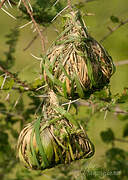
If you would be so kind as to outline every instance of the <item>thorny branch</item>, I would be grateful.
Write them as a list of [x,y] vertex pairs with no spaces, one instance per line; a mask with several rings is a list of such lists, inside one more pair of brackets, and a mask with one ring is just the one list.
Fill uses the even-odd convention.
[[26,3],[25,0],[22,0],[23,3],[26,8],[26,9],[32,20],[33,24],[34,24],[37,31],[39,35],[41,40],[42,50],[43,52],[45,47],[44,44],[44,39],[40,29],[39,28],[33,16],[32,12]]
[[[108,109],[104,108],[100,108],[98,107],[98,103],[94,103],[91,101],[80,100],[73,103],[77,105],[77,106],[81,106],[92,107],[93,111],[93,113],[96,112],[101,111],[105,111]],[[119,114],[128,114],[128,112],[123,110],[118,107],[115,107],[112,112],[116,115]]]
[[15,76],[14,74],[10,72],[0,65],[0,71],[4,72],[5,73],[11,77],[13,79],[14,79],[15,82],[23,86],[25,90],[29,90],[30,88],[27,84],[20,80],[16,77]]
[[112,28],[109,27],[109,29],[108,27],[109,31],[100,41],[101,43],[105,40],[114,32],[124,25],[128,23],[128,19],[124,20],[126,21],[121,21],[120,24],[119,23],[116,27]]

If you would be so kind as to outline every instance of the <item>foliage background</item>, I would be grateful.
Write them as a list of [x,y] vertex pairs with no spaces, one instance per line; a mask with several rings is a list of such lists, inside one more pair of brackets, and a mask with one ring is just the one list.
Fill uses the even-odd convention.
[[[62,179],[68,180],[69,179],[103,179],[127,179],[128,175],[126,170],[128,167],[127,159],[128,161],[128,143],[126,142],[114,141],[111,131],[113,132],[115,137],[127,141],[128,131],[127,133],[128,115],[126,114],[118,114],[108,112],[105,121],[104,119],[105,111],[94,114],[89,122],[88,129],[88,134],[90,138],[95,145],[96,151],[94,157],[86,161],[82,160],[65,167],[61,166],[57,168],[46,170],[42,172],[29,171],[22,166],[15,157],[15,150],[17,138],[21,128],[26,122],[31,121],[32,114],[38,106],[41,101],[33,97],[25,92],[18,102],[18,104],[15,104],[19,97],[19,93],[11,89],[9,101],[7,98],[9,91],[0,91],[0,179],[5,180],[14,180],[42,179],[46,180],[53,179],[61,180]],[[124,20],[128,18],[128,13],[127,9],[128,5],[128,0],[96,0],[86,3],[85,0],[77,1],[71,1],[75,4],[79,4],[79,7],[83,14],[86,13],[94,13],[94,16],[84,16],[84,19],[89,31],[94,38],[100,41],[104,35],[108,32],[107,26],[114,27],[119,23],[115,23],[111,20],[111,16],[117,17],[121,20]],[[39,37],[27,51],[22,51],[35,35],[32,31],[31,26],[28,26],[20,30],[20,35],[16,47],[16,52],[12,54],[15,59],[15,63],[11,66],[9,70],[14,73],[18,73],[18,76],[21,80],[31,82],[39,77],[40,70],[38,61],[29,54],[31,53],[39,57],[41,53],[41,47]],[[128,24],[126,24],[117,30],[102,43],[113,58],[114,62],[128,59]],[[6,62],[6,57],[5,52],[8,52],[8,47],[6,35],[10,33],[10,29],[16,26],[20,26],[26,23],[26,19],[20,21],[20,24],[8,16],[1,9],[0,14],[0,63]],[[124,87],[128,87],[128,65],[126,64],[121,66],[117,66],[116,72],[111,79],[111,90],[112,94],[122,94]],[[58,17],[51,25],[47,25],[43,33],[46,38],[46,49],[57,36],[55,29],[61,29],[61,17]],[[89,118],[88,113],[92,110],[80,105],[79,110],[78,118],[85,122]],[[114,159],[114,156],[110,156],[112,153],[105,156],[106,152],[111,149],[113,141],[116,148],[120,148],[121,150]],[[128,113],[128,100],[126,95],[123,103],[119,106]],[[124,176],[104,174],[113,170],[117,172],[120,172]],[[107,132],[107,137],[110,137],[110,141],[106,143],[103,134],[101,139],[101,132]],[[11,13],[17,16],[19,12],[16,8],[9,9]],[[100,167],[106,167],[108,170],[104,170]],[[66,5],[64,1],[62,1],[62,6]],[[14,114],[10,116],[7,112]],[[115,149],[114,154],[119,150]],[[124,131],[126,133],[123,138]],[[108,128],[112,129],[109,132]],[[92,173],[94,169],[95,173]],[[79,2],[81,2],[81,7]]]

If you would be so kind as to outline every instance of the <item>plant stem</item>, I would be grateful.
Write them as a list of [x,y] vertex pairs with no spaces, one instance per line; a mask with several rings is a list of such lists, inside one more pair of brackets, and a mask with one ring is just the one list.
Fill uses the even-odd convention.
[[23,3],[26,8],[27,11],[30,16],[32,21],[35,26],[36,29],[39,35],[41,40],[42,50],[43,52],[45,48],[44,43],[44,39],[40,29],[39,28],[36,22],[30,9],[26,3],[26,1],[24,0],[22,0]]
[[5,73],[11,77],[15,82],[20,84],[26,89],[24,90],[29,90],[30,89],[29,86],[30,85],[28,85],[16,77],[15,76],[14,74],[10,72],[0,65],[0,71],[4,72]]
[[105,40],[114,32],[124,25],[128,23],[128,19],[124,20],[126,21],[121,21],[120,24],[119,24],[115,27],[111,29],[112,28],[109,28],[109,32],[100,40],[101,43]]
[[0,4],[0,10],[1,8],[6,1],[7,0],[2,0]]

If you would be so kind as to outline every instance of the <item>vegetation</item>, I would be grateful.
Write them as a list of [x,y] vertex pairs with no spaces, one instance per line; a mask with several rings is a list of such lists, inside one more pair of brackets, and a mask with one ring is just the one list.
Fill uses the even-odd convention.
[[[66,2],[62,0],[56,1],[52,0],[48,1],[36,0],[29,1],[21,0],[3,0],[0,4],[0,8],[9,16],[16,20],[15,26],[11,27],[6,37],[6,41],[5,50],[2,49],[3,53],[0,58],[0,180],[15,180],[42,179],[71,180],[75,179],[86,180],[101,179],[120,180],[124,180],[128,178],[128,152],[127,148],[128,140],[127,141],[128,133],[128,83],[122,84],[123,90],[117,93],[113,85],[115,82],[113,77],[111,85],[107,84],[114,70],[112,61],[99,44],[100,49],[111,66],[107,66],[101,59],[100,55],[89,51],[92,47],[94,39],[85,41],[90,49],[86,49],[87,57],[92,57],[96,60],[101,63],[102,71],[98,71],[100,75],[104,72],[110,72],[108,76],[105,74],[101,79],[104,83],[103,87],[101,81],[96,84],[98,77],[94,74],[93,70],[95,66],[91,69],[92,65],[87,64],[88,74],[88,79],[90,79],[89,88],[84,89],[79,81],[78,76],[75,77],[67,73],[60,63],[55,65],[61,69],[61,72],[51,65],[51,60],[58,49],[58,45],[63,45],[65,49],[57,54],[60,56],[55,61],[61,60],[63,54],[68,52],[68,46],[72,44],[78,43],[79,49],[76,49],[78,54],[76,58],[85,57],[82,53],[84,46],[79,45],[79,38],[71,39],[67,43],[67,39],[71,34],[63,34],[58,41],[53,44],[51,51],[46,47],[51,45],[46,43],[45,32],[51,30],[54,35],[53,31],[57,31],[56,37],[65,29],[71,25],[74,20],[65,27],[65,21],[69,15],[65,16],[71,11],[81,10],[82,18],[95,18],[94,13],[84,11],[92,11],[91,7],[96,7],[96,3],[100,4],[105,3],[91,0],[87,0],[78,2],[74,0]],[[37,74],[30,74],[28,79],[27,76],[22,77],[20,73],[20,68],[15,71],[18,56],[17,47],[21,41],[21,28],[26,28],[31,25],[36,34],[24,47],[24,53],[31,48],[37,39],[40,43],[38,45],[41,55],[36,56],[32,53],[32,58],[29,57],[29,65],[31,65],[31,59],[35,58],[39,65]],[[118,47],[118,51],[114,49],[114,42],[110,44],[110,38],[124,27],[127,26],[128,21],[126,17],[128,16],[123,10],[117,15],[112,12],[109,15],[109,23],[112,28],[108,27],[109,32],[102,32],[102,38],[98,39],[109,50],[113,48],[113,56],[118,58],[118,53],[120,58],[127,58],[127,43]],[[47,135],[53,132],[51,140],[55,142],[51,148],[47,153],[48,163],[51,163],[51,158],[54,165],[47,166],[44,162],[44,155],[39,153],[47,150],[45,143],[43,145],[44,149],[40,150],[41,146],[40,137],[43,143]],[[26,148],[20,152],[23,159],[27,162],[27,166],[38,169],[38,162],[42,166],[37,170],[30,170],[23,167],[17,156],[17,140],[20,148]],[[123,60],[115,63],[117,67],[117,74],[115,73],[114,78],[118,75],[120,65],[127,66],[127,60]],[[66,77],[71,78],[69,85],[59,77],[60,73]],[[21,139],[18,140],[19,134],[27,123],[27,131],[22,130]],[[49,92],[53,91],[56,95],[55,99],[50,98]],[[33,149],[31,154],[29,154],[30,159],[25,160],[30,148]],[[29,139],[28,129],[33,132],[33,136]],[[56,152],[55,163],[52,158],[56,148]],[[24,131],[27,135],[27,141],[24,141]],[[22,26],[19,23],[28,21],[26,25]],[[68,87],[72,84],[73,89],[69,92]],[[33,145],[32,141],[38,144],[38,148]],[[88,147],[91,154],[85,153]],[[117,78],[118,86],[122,80]],[[27,38],[26,30],[22,33]],[[73,34],[77,30],[70,29]],[[108,123],[107,126],[103,127],[103,123]],[[121,2],[123,8],[126,2]],[[37,159],[33,158],[35,151]],[[120,32],[120,39],[124,34]],[[42,118],[47,122],[40,122]],[[97,136],[100,136],[100,140],[96,140]],[[91,34],[96,37],[95,31]],[[36,137],[36,141],[34,141],[34,132]],[[123,49],[124,56],[120,53]],[[103,21],[99,24],[103,27]],[[24,59],[21,57],[21,65]],[[82,37],[80,42],[84,43]],[[99,151],[102,146],[104,150]],[[98,27],[96,32],[101,30]],[[70,151],[65,150],[66,146]],[[89,138],[83,133],[87,133]],[[83,34],[82,29],[79,33]],[[65,15],[63,18],[59,16]],[[20,145],[24,142],[24,146]],[[94,145],[96,153],[94,153]],[[86,159],[87,156],[91,159]],[[49,32],[48,36],[51,36]]]

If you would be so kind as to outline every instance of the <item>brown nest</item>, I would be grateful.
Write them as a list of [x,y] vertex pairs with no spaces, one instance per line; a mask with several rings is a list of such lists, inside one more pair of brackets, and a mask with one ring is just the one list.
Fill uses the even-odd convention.
[[34,169],[44,169],[53,167],[59,164],[66,164],[78,159],[91,157],[94,153],[94,146],[88,137],[82,126],[74,119],[72,115],[60,106],[58,104],[57,99],[55,95],[52,90],[49,94],[50,98],[50,103],[46,103],[46,112],[44,112],[43,116],[34,121],[26,126],[21,132],[19,136],[18,143],[17,147],[20,160],[24,163],[25,166]]
[[52,89],[56,92],[58,92],[63,95],[67,98],[73,98],[75,94],[79,97],[84,98],[88,92],[93,92],[102,88],[109,83],[110,78],[114,72],[115,68],[112,59],[104,48],[93,38],[89,35],[79,12],[72,12],[65,16],[66,20],[66,23],[64,27],[64,30],[53,44],[43,59],[43,68],[44,78]]
[[94,147],[93,145],[85,133],[82,128],[77,128],[65,118],[60,119],[54,118],[56,119],[52,119],[52,123],[49,121],[44,122],[39,120],[37,120],[33,123],[28,124],[21,132],[19,137],[18,144],[18,151],[20,160],[24,163],[25,166],[34,169],[44,169],[48,168],[53,167],[59,164],[66,164],[78,159],[91,157],[94,153]]

